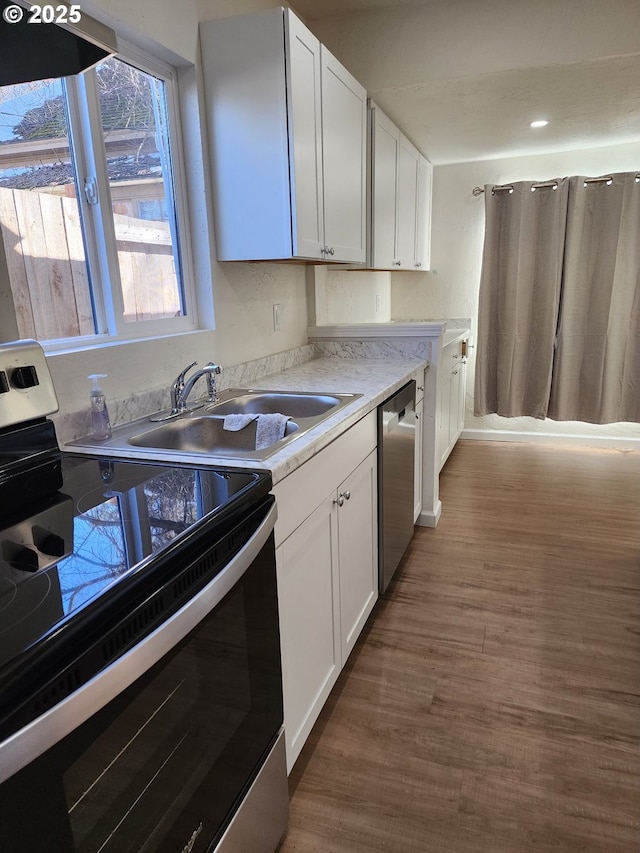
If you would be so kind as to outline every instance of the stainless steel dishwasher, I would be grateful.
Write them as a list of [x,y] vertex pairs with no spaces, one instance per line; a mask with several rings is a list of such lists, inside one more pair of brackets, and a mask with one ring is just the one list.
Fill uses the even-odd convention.
[[378,473],[379,495],[378,505],[379,519],[379,592],[385,592],[413,535],[415,426],[415,396],[416,384],[413,379],[378,407]]

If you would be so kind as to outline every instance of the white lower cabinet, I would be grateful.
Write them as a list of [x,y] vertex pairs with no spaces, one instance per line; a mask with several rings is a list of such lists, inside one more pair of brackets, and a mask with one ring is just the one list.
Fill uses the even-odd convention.
[[340,598],[338,566],[337,515],[331,494],[277,550],[279,610],[280,614],[287,766],[290,771],[341,669],[342,659],[339,617]]
[[458,341],[443,348],[443,354],[441,384],[439,395],[439,421],[438,442],[439,468],[441,469],[450,454],[464,427],[465,411],[466,369],[466,341]]
[[[275,487],[279,517],[276,529],[276,550],[282,655],[285,727],[288,771],[292,768],[324,704],[378,597],[377,504],[377,452],[375,446],[375,412],[371,417],[358,424]],[[318,492],[333,475],[336,485],[319,500]],[[344,475],[358,458],[363,459],[348,475]],[[302,512],[304,517],[299,524],[293,516]],[[314,510],[305,514],[311,504]]]
[[337,510],[340,595],[340,625],[342,664],[346,661],[378,597],[377,522],[377,451],[373,451],[338,488],[335,506]]

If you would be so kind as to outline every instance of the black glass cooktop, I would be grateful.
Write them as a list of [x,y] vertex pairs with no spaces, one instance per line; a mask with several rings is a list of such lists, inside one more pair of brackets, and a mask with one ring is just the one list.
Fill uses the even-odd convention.
[[15,658],[132,575],[149,569],[160,556],[217,519],[228,518],[271,488],[269,474],[94,458],[50,452],[18,473],[0,478],[0,666]]

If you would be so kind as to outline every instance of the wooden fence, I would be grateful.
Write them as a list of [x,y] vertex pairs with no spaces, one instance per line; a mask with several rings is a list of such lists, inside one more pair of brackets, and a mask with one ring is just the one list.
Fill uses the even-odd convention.
[[[78,207],[76,199],[45,192],[0,188],[0,236],[3,242],[20,337],[47,340],[93,334],[95,330],[91,294]],[[180,301],[170,233],[168,223],[141,219],[115,214],[114,218],[123,297],[125,322],[175,316],[180,312]]]

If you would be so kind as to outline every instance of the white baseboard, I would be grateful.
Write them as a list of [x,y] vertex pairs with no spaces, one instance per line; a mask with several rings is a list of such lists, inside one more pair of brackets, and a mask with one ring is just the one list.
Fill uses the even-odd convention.
[[418,526],[422,526],[434,528],[437,526],[442,510],[442,505],[440,500],[438,500],[433,511],[422,510],[417,518],[416,523]]
[[623,450],[640,450],[640,437],[622,437],[570,434],[522,432],[488,429],[464,429],[461,434],[462,439],[489,441],[503,441],[561,445],[566,446],[604,448]]

